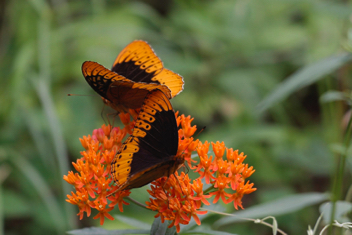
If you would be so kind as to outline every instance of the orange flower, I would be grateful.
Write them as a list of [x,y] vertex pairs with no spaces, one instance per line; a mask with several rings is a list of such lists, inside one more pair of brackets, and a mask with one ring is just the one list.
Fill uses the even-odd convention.
[[91,208],[89,205],[89,199],[87,191],[83,189],[80,193],[80,191],[77,191],[77,194],[71,192],[72,196],[68,195],[67,194],[68,199],[66,201],[72,204],[76,204],[79,208],[80,212],[76,215],[79,215],[80,217],[80,221],[83,217],[83,213],[86,212],[88,217],[90,216],[91,212]]
[[185,117],[184,115],[181,115],[181,122],[183,135],[184,136],[187,138],[190,138],[194,134],[197,129],[196,126],[191,126],[191,122],[195,119],[189,116]]
[[83,139],[79,138],[80,141],[82,145],[85,149],[88,149],[88,146],[91,141],[91,136],[89,135],[87,136],[83,136]]
[[[212,156],[208,157],[208,156],[209,155],[205,154],[201,156],[200,157],[200,161],[196,170],[200,175],[200,178],[205,178],[207,184],[210,184],[212,178],[213,180],[214,178],[213,176],[214,172],[212,169],[214,168],[214,164],[212,161]],[[205,171],[200,171],[202,169]]]
[[192,188],[196,194],[196,195],[197,196],[192,198],[194,199],[200,208],[202,202],[203,203],[206,205],[210,205],[210,203],[205,199],[211,197],[211,195],[204,195],[203,189],[203,185],[200,178],[197,178],[197,179],[193,181]]
[[69,171],[67,177],[65,174],[63,178],[63,179],[69,183],[70,184],[74,185],[74,187],[79,187],[80,183],[78,176],[78,175],[76,172],[75,174],[71,171]]
[[92,219],[96,219],[100,218],[100,224],[103,226],[105,217],[111,220],[115,220],[114,219],[108,212],[112,210],[114,208],[112,207],[107,209],[106,207],[106,203],[101,199],[102,200],[95,200],[95,201],[91,203],[91,207],[93,207],[99,211],[99,213]]
[[[129,205],[129,203],[128,203],[123,200],[125,196],[126,197],[129,196],[131,192],[129,191],[131,190],[123,190],[125,191],[121,191],[109,196],[109,198],[107,198],[113,202],[109,204],[109,207],[112,207],[116,205],[117,204],[120,211],[121,212],[123,212],[123,205]],[[114,191],[113,189],[112,191]]]
[[221,159],[223,157],[225,150],[225,146],[224,142],[221,142],[221,144],[218,140],[216,143],[212,143],[213,150],[215,155],[217,159]]
[[119,112],[119,116],[121,120],[121,121],[124,125],[126,130],[129,134],[132,134],[132,130],[134,125],[134,121],[132,124],[130,121],[130,115],[129,113],[125,113],[121,112],[120,114]]
[[237,188],[236,193],[230,195],[229,198],[226,202],[227,203],[234,202],[234,206],[237,210],[239,206],[240,207],[243,209],[242,205],[242,201],[241,201],[244,194],[248,194],[253,192],[257,189],[256,188],[252,188],[254,184],[252,183],[250,184],[248,180],[246,184],[244,184],[244,181],[242,181]]
[[225,190],[226,188],[230,188],[228,186],[228,181],[229,181],[227,177],[222,175],[217,178],[216,178],[214,186],[217,190],[213,192],[209,193],[209,195],[215,195],[215,197],[213,202],[214,204],[219,200],[220,196],[221,198],[224,202],[227,202],[225,197],[227,194]]
[[[208,212],[206,211],[200,211],[196,210],[200,207],[197,207],[194,201],[186,201],[184,205],[183,206],[184,211],[185,211],[194,219],[197,224],[197,225],[201,225],[200,219],[198,218],[197,214],[205,214]],[[190,219],[188,216],[188,221],[190,221]]]
[[167,177],[163,177],[152,182],[151,190],[147,190],[152,197],[148,203],[147,201],[147,208],[158,211],[156,218],[160,216],[162,221],[167,220],[171,220],[172,222],[169,227],[175,226],[178,233],[180,230],[180,224],[188,224],[192,217],[197,219],[197,223],[200,222],[196,214],[206,213],[206,211],[197,211],[200,207],[202,203],[195,203],[195,201],[203,199],[206,200],[204,196],[200,195],[196,198],[197,193],[195,190],[197,188],[199,193],[200,181],[194,181],[192,185],[191,180],[183,171],[180,175],[176,172],[167,179]]
[[[82,220],[83,214],[85,211],[89,217],[90,216],[92,207],[100,212],[93,218],[96,219],[100,218],[100,223],[104,224],[104,218],[113,219],[113,218],[109,213],[117,203],[120,211],[123,211],[123,205],[127,205],[129,204],[122,199],[129,195],[130,191],[125,191],[108,196],[117,189],[110,176],[111,163],[118,150],[122,145],[122,140],[126,135],[129,128],[133,125],[133,121],[128,124],[126,119],[126,127],[122,129],[117,128],[113,128],[109,125],[102,125],[101,129],[97,129],[93,131],[92,136],[88,135],[88,137],[85,136],[80,140],[82,145],[86,150],[81,152],[82,158],[78,159],[76,163],[72,163],[78,173],[68,172],[68,174],[63,177],[65,181],[74,186],[76,190],[76,193],[72,192],[71,195],[67,195],[69,203],[77,205],[80,211],[78,214]],[[113,202],[108,204],[107,198]]]
[[[202,224],[198,215],[208,213],[198,209],[203,205],[210,205],[208,199],[214,195],[213,204],[221,200],[225,203],[233,202],[234,208],[243,208],[242,203],[243,196],[255,191],[254,184],[245,180],[256,171],[243,162],[247,156],[231,148],[226,148],[224,142],[201,142],[193,137],[198,127],[191,124],[193,120],[190,116],[180,115],[176,111],[175,115],[178,127],[179,141],[177,156],[186,162],[190,169],[200,175],[193,180],[184,172],[176,172],[168,177],[162,177],[151,182],[150,190],[147,190],[150,195],[149,201],[146,201],[147,208],[156,212],[155,218],[160,217],[162,222],[166,220],[171,221],[169,227],[175,226],[178,233],[182,224],[187,224],[193,219],[198,225]],[[130,190],[116,191],[119,187],[114,184],[110,174],[111,164],[116,154],[122,146],[122,142],[128,133],[132,133],[135,121],[130,121],[131,114],[118,114],[125,128],[102,125],[102,127],[93,131],[92,135],[84,136],[80,140],[85,151],[81,152],[82,157],[76,161],[73,165],[77,173],[70,171],[63,177],[65,181],[74,186],[76,191],[71,193],[66,201],[79,207],[78,215],[82,220],[84,213],[90,217],[92,207],[99,212],[93,219],[100,219],[100,224],[104,223],[104,218],[115,219],[108,213],[117,205],[120,211],[123,212],[123,205],[130,205],[123,200],[130,195]],[[192,154],[195,150],[199,156],[198,161],[192,158]],[[204,178],[208,189],[204,190],[201,178]],[[209,154],[210,143],[214,151],[214,155]],[[132,116],[136,119],[138,112],[131,111]],[[226,159],[224,156],[226,151]]]

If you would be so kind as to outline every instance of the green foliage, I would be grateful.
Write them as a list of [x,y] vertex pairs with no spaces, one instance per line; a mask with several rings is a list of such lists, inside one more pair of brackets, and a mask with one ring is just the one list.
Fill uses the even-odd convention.
[[77,235],[90,235],[94,234],[105,235],[118,235],[137,234],[149,234],[149,230],[138,230],[134,229],[118,230],[108,230],[100,228],[92,227],[90,228],[86,228],[78,230],[73,230],[68,232],[68,234]]
[[217,221],[213,226],[216,228],[218,228],[231,225],[237,222],[243,222],[243,218],[261,218],[268,215],[276,216],[289,213],[300,210],[306,207],[316,204],[320,203],[328,199],[328,195],[321,193],[301,193],[301,194],[286,196],[288,197],[276,199],[270,202],[263,203],[259,205],[255,206],[249,207],[245,210],[237,212],[234,217],[225,217]]
[[[121,49],[134,39],[143,39],[150,43],[166,67],[182,75],[185,81],[185,90],[171,102],[175,109],[194,117],[197,126],[208,126],[198,137],[202,140],[224,140],[227,146],[243,151],[249,157],[245,160],[257,170],[250,179],[258,190],[244,201],[244,216],[257,208],[261,213],[254,216],[276,215],[279,228],[290,234],[305,233],[309,224],[316,224],[320,211],[313,205],[327,199],[325,192],[330,192],[334,201],[345,198],[334,198],[338,191],[345,195],[351,182],[350,172],[345,172],[346,164],[339,165],[345,158],[350,164],[349,140],[342,144],[349,117],[346,113],[350,106],[352,42],[350,17],[351,1],[296,1],[292,0],[244,1],[72,1],[18,0],[1,3],[0,54],[0,230],[10,234],[63,234],[66,230],[71,234],[99,234],[149,233],[151,228],[133,229],[123,227],[129,222],[106,222],[103,228],[74,229],[98,225],[91,217],[80,222],[76,216],[77,208],[64,201],[71,188],[62,178],[71,168],[70,163],[80,156],[81,147],[78,138],[90,133],[104,122],[101,114],[104,105],[84,80],[80,70],[83,61],[93,60],[109,68]],[[235,222],[232,217],[222,217],[209,213],[200,227],[189,227],[181,231],[185,234],[216,234],[212,229],[219,229],[218,234],[234,233],[243,234],[269,234],[271,229],[263,230],[263,225],[245,223],[222,227],[222,221]],[[154,231],[167,228],[152,217],[154,213],[131,206],[125,208],[124,215],[149,224]],[[277,204],[288,198],[296,198],[285,206]],[[67,97],[68,93],[93,96],[83,97],[77,96]],[[262,209],[271,201],[273,210]],[[134,195],[142,198],[144,188]],[[225,209],[233,213],[232,206],[226,204]],[[340,182],[332,188],[331,182]],[[336,151],[336,146],[343,150]],[[341,177],[336,172],[344,173]]]

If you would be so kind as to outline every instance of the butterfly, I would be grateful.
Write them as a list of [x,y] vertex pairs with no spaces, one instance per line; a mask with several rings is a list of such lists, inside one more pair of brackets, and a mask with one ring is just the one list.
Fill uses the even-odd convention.
[[128,109],[136,109],[141,107],[144,99],[149,92],[156,89],[160,90],[170,99],[180,93],[183,89],[184,82],[182,76],[163,67],[163,63],[147,42],[140,40],[135,40],[124,48],[117,57],[110,70],[95,62],[87,61],[82,64],[82,72],[89,85],[102,97],[104,102],[119,112],[128,112]]
[[178,130],[174,111],[169,100],[163,92],[159,90],[154,90],[147,94],[140,111],[136,120],[134,129],[132,134],[124,143],[111,164],[111,174],[114,181],[119,187],[117,191],[141,187],[163,176],[169,176],[175,172],[184,162],[180,157],[176,156],[178,148]]

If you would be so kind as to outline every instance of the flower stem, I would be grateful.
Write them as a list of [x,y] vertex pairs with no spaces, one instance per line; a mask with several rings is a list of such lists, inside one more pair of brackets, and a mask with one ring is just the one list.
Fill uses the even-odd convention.
[[125,198],[127,199],[131,202],[137,205],[138,206],[139,206],[145,209],[148,209],[145,205],[139,202],[128,196],[128,197]]
[[204,190],[203,194],[205,194],[212,190],[213,188],[214,190],[214,185],[211,185],[210,187],[205,190]]

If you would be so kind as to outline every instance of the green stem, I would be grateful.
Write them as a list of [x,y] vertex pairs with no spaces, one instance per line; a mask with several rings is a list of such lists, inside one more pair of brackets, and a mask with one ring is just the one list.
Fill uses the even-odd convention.
[[333,223],[335,218],[336,202],[337,200],[341,199],[341,197],[343,186],[343,178],[346,161],[348,150],[350,144],[352,132],[351,126],[352,122],[352,114],[349,120],[348,125],[346,129],[346,133],[344,139],[344,152],[338,156],[335,172],[335,177],[334,179],[332,193],[333,191],[332,198],[332,207],[330,223],[331,224]]
[[211,185],[210,187],[205,190],[204,190],[203,194],[205,194],[212,190],[213,188],[214,190],[214,185]]
[[131,202],[137,205],[138,206],[139,206],[145,209],[148,209],[145,205],[128,196],[128,197],[125,198],[127,199]]
[[5,231],[4,226],[4,215],[3,198],[3,194],[2,185],[3,183],[9,175],[11,171],[10,167],[6,164],[2,164],[0,167],[0,234],[5,234],[4,231]]

